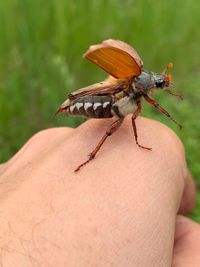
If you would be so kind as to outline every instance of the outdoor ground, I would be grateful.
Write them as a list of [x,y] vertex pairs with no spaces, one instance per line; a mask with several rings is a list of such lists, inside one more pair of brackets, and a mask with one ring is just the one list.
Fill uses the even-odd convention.
[[7,0],[0,2],[0,145],[1,149],[0,158],[1,162],[5,161],[15,153],[27,139],[40,130],[45,128],[66,125],[75,127],[80,123],[80,119],[67,119],[62,116],[56,118],[52,116],[58,106],[66,97],[69,92],[84,86],[100,81],[105,78],[105,73],[94,65],[82,59],[82,55],[87,49],[90,44],[98,43],[107,38],[118,38],[133,45],[141,56],[145,64],[145,69],[161,72],[169,61],[174,63],[173,75],[175,86],[174,90],[181,92],[184,97],[182,101],[163,92],[157,93],[156,98],[183,126],[183,131],[178,130],[174,124],[151,107],[145,107],[143,115],[163,122],[175,130],[185,145],[188,163],[199,190],[197,206],[191,217],[200,222],[200,121],[200,38],[199,30],[200,20],[200,4],[197,0],[183,1],[129,0],[104,0],[100,1],[92,0],[83,1],[61,0],[37,0],[33,1],[25,0]]

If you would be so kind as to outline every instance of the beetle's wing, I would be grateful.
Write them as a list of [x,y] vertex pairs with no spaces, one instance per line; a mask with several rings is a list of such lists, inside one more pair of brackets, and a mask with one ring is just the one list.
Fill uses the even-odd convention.
[[113,46],[120,49],[124,50],[126,52],[135,60],[137,64],[140,68],[141,70],[143,67],[143,62],[142,60],[134,48],[128,44],[124,42],[119,40],[109,39],[107,40],[106,40],[102,43],[109,46]]
[[128,86],[128,81],[126,80],[120,80],[114,79],[112,76],[112,79],[108,77],[105,81],[91,85],[87,87],[82,88],[75,91],[68,96],[70,100],[71,99],[72,99],[84,96],[93,95],[100,95],[111,94],[124,89]]
[[143,66],[143,62],[137,53],[132,47],[125,43],[119,40],[107,39],[102,44],[94,45],[90,46],[89,50],[83,56],[101,68],[114,77],[118,79],[125,79],[131,77],[139,76],[141,74],[141,70]]

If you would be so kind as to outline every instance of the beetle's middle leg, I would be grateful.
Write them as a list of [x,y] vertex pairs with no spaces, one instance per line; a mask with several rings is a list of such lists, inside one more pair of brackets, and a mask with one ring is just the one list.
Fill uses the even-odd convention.
[[141,148],[149,150],[153,150],[151,148],[143,146],[138,143],[138,137],[136,125],[135,121],[138,116],[141,112],[141,103],[137,103],[137,108],[133,114],[132,117],[132,125],[135,138],[135,141],[137,145]]
[[88,160],[84,162],[75,169],[75,172],[79,171],[81,167],[82,167],[91,161],[95,157],[97,153],[100,149],[103,144],[107,138],[113,134],[121,125],[124,119],[124,117],[123,117],[121,118],[120,118],[113,122],[104,135],[98,144],[93,151],[89,154],[89,158]]

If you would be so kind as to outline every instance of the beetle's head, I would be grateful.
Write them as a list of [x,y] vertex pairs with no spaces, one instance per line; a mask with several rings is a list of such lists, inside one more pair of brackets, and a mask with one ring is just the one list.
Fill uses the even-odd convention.
[[169,87],[171,84],[172,76],[169,72],[168,74],[168,70],[172,68],[173,67],[172,63],[169,63],[167,66],[167,67],[162,74],[153,74],[154,79],[155,83],[155,87],[158,88],[163,89]]

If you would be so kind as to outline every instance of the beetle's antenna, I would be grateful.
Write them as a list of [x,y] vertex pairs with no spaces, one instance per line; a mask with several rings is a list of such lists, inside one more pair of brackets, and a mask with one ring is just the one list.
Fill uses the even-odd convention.
[[167,67],[166,67],[162,73],[165,77],[165,80],[167,83],[169,87],[171,84],[172,79],[172,75],[173,74],[169,73],[169,69],[173,68],[173,63],[168,63]]
[[162,74],[167,75],[169,73],[169,69],[172,69],[173,67],[173,63],[169,62],[171,63],[168,63],[166,68],[163,70]]

